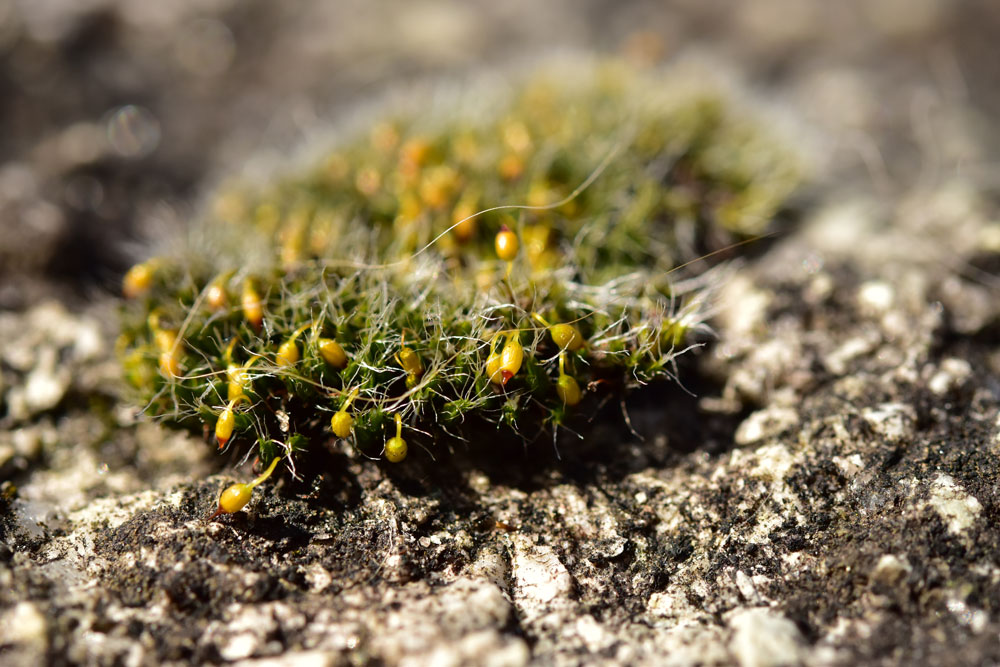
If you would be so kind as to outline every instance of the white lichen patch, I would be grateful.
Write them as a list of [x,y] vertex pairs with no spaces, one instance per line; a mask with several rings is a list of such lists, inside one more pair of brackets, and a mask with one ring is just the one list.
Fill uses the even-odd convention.
[[781,667],[800,663],[804,652],[801,633],[793,622],[777,613],[765,608],[745,608],[736,610],[729,615],[728,623],[734,632],[729,646],[732,656],[741,667]]
[[894,554],[883,554],[875,565],[871,575],[871,581],[888,587],[892,587],[897,585],[904,580],[912,572],[912,568],[905,557],[900,557]]
[[880,337],[877,331],[869,330],[850,338],[828,354],[823,357],[822,361],[827,370],[834,375],[842,375],[847,372],[849,364],[860,357],[870,354],[878,345],[880,341]]
[[847,478],[854,478],[858,473],[864,469],[864,461],[860,455],[856,453],[848,456],[833,456],[831,459],[841,472]]
[[[801,501],[788,484],[786,479],[789,473],[801,460],[784,444],[775,442],[753,450],[737,449],[731,452],[725,476],[736,478],[731,487],[746,496],[735,508],[741,514],[752,514],[753,520],[741,538],[749,543],[765,544],[770,541],[772,533],[791,519],[802,522]],[[756,489],[752,494],[746,495],[747,488]]]
[[884,403],[873,408],[864,409],[862,416],[875,432],[890,442],[896,443],[913,436],[916,425],[916,412],[912,406],[902,403]]
[[25,601],[17,604],[3,613],[0,624],[0,644],[39,644],[43,646],[46,640],[47,624],[46,620],[36,605],[31,602]]
[[[659,665],[667,667],[688,667],[692,665],[721,665],[732,664],[732,658],[727,650],[725,630],[718,625],[706,623],[685,623],[661,630],[654,635],[653,641],[646,649],[646,660],[640,664]],[[622,660],[618,664],[627,665],[634,664],[634,661]]]
[[736,276],[724,285],[720,297],[722,307],[719,318],[722,326],[730,339],[750,336],[766,328],[765,317],[767,308],[773,299],[773,293],[755,287],[754,282],[746,277]]
[[89,387],[90,372],[80,372],[86,368],[92,368],[95,361],[105,353],[105,344],[98,325],[93,318],[71,314],[59,303],[51,301],[41,303],[25,313],[0,313],[0,358],[14,373],[5,380],[11,385],[5,395],[0,390],[0,409],[6,402],[6,415],[16,422],[26,421],[59,405],[72,386],[84,389]]
[[480,579],[460,579],[446,587],[431,589],[424,583],[407,584],[382,600],[390,612],[379,614],[360,603],[358,613],[364,624],[380,629],[372,639],[372,651],[388,664],[411,665],[461,665],[468,664],[521,665],[527,662],[528,652],[523,640],[505,634],[501,631],[508,621],[512,611],[511,604],[497,586]]
[[736,570],[733,576],[734,582],[742,597],[747,601],[753,604],[759,604],[763,601],[761,596],[758,591],[755,581],[742,570]]
[[480,551],[476,560],[470,564],[466,571],[466,575],[473,579],[482,579],[500,587],[505,586],[510,570],[510,562],[496,548],[485,548]]
[[983,610],[969,606],[966,601],[959,597],[952,597],[946,604],[949,611],[956,616],[956,618],[960,623],[969,627],[973,633],[978,634],[983,632],[989,622],[989,614]]
[[880,280],[873,280],[863,283],[858,290],[857,297],[858,306],[862,313],[869,315],[878,315],[886,312],[893,306],[895,299],[895,290],[888,282]]
[[269,652],[268,648],[269,638],[279,627],[286,631],[293,631],[303,629],[306,623],[306,617],[283,602],[273,602],[250,606],[230,605],[225,611],[224,620],[212,622],[206,631],[205,641],[210,641],[218,645],[220,654],[227,660],[234,661]]
[[946,358],[940,364],[938,368],[929,379],[927,385],[931,392],[937,395],[942,396],[963,386],[972,375],[972,368],[967,360],[956,358]]
[[807,236],[811,247],[822,248],[827,255],[838,254],[848,256],[854,256],[860,243],[869,236],[869,232],[873,225],[873,213],[870,206],[857,200],[829,206],[812,217],[803,231]]
[[573,629],[584,645],[592,653],[597,653],[607,648],[616,642],[614,635],[610,632],[590,614],[584,614],[576,619]]
[[646,607],[647,613],[656,618],[668,619],[673,623],[692,623],[708,619],[710,614],[690,603],[688,594],[689,586],[679,582],[671,582],[666,590],[653,593],[648,600]]
[[740,425],[737,430],[734,438],[737,445],[746,445],[773,437],[793,427],[799,423],[799,414],[791,408],[777,406],[757,411],[748,416]]
[[796,459],[785,444],[775,443],[759,447],[754,453],[757,458],[757,464],[751,469],[751,474],[772,482],[780,482],[784,480],[787,474],[796,463]]
[[555,603],[568,602],[573,588],[573,580],[565,566],[551,547],[534,545],[526,536],[515,535],[513,539],[513,560],[512,567],[513,583],[512,590],[514,601],[526,616],[537,616],[551,609]]
[[308,585],[311,593],[320,593],[333,583],[333,578],[328,570],[318,563],[313,563],[308,565],[305,571],[305,579]]
[[928,503],[939,515],[946,524],[949,532],[956,535],[962,533],[972,526],[982,510],[982,506],[978,499],[966,493],[962,487],[949,475],[940,473],[930,486],[930,495]]
[[[178,505],[180,501],[180,493],[163,494],[150,490],[128,496],[103,498],[97,498],[78,510],[69,514],[66,518],[66,531],[64,535],[52,539],[40,555],[40,559],[46,562],[63,561],[80,572],[86,572],[92,575],[99,573],[103,565],[101,559],[92,558],[97,529],[114,528],[120,525],[137,513],[151,508],[155,505]],[[135,560],[135,554],[130,557]],[[147,553],[144,558],[150,558]]]
[[720,354],[731,356],[746,354],[746,362],[735,369],[727,381],[724,397],[728,399],[735,399],[742,396],[756,402],[763,402],[769,395],[771,388],[784,382],[802,363],[804,358],[801,337],[789,331],[772,331],[772,336],[766,340],[748,339],[740,345],[731,345],[720,347]]
[[553,497],[557,502],[556,510],[567,530],[585,539],[610,539],[618,536],[617,523],[611,512],[607,501],[596,495],[592,496],[582,493],[578,487],[571,485],[559,485],[552,490]]

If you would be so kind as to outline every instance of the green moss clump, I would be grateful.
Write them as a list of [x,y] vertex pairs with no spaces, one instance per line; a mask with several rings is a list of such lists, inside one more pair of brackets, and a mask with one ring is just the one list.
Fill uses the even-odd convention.
[[[215,430],[220,446],[259,447],[268,460],[293,441],[334,437],[329,420],[340,411],[339,426],[363,451],[378,457],[402,415],[403,437],[430,449],[492,423],[532,438],[541,428],[570,419],[604,397],[673,376],[673,361],[703,331],[707,297],[699,257],[764,232],[796,184],[798,173],[791,154],[717,94],[688,90],[657,75],[606,65],[586,75],[542,74],[486,111],[448,113],[442,118],[403,113],[376,122],[369,132],[342,143],[311,168],[277,180],[263,188],[236,183],[222,190],[181,251],[141,264],[126,276],[127,301],[120,349],[127,377],[153,414],[196,430]],[[497,235],[506,228],[514,232],[518,248],[510,262],[498,256]]]

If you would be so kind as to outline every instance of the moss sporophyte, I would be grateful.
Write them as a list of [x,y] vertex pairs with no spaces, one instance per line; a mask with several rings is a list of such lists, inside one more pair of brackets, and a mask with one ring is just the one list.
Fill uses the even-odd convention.
[[[124,325],[119,347],[127,377],[150,413],[197,432],[213,429],[219,449],[237,448],[273,466],[320,439],[344,438],[368,455],[399,463],[418,446],[428,454],[459,441],[483,442],[491,429],[507,429],[529,441],[586,411],[583,407],[672,376],[675,359],[703,333],[711,283],[701,276],[710,262],[695,260],[766,232],[799,179],[792,154],[716,92],[682,86],[665,74],[639,73],[608,63],[583,74],[558,71],[534,77],[486,110],[451,111],[445,119],[389,114],[368,132],[343,141],[315,164],[265,185],[232,184],[221,189],[209,211],[192,225],[191,242],[177,252],[145,261],[129,271],[124,280]],[[240,490],[230,506],[249,498],[249,490]]]

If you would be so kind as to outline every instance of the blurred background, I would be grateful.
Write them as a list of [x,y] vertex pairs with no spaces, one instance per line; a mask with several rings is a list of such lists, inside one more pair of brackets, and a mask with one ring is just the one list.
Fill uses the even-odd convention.
[[[324,126],[396,85],[419,78],[460,80],[484,68],[529,67],[532,60],[553,53],[608,53],[650,66],[694,53],[732,69],[757,94],[795,110],[805,124],[836,138],[825,150],[835,154],[825,175],[846,187],[855,181],[880,188],[905,188],[927,174],[927,154],[936,155],[936,169],[966,168],[979,180],[996,180],[990,162],[998,137],[990,122],[1000,111],[1000,72],[996,41],[1000,31],[1000,3],[969,0],[857,0],[838,2],[791,0],[720,1],[522,0],[286,0],[0,0],[0,309],[20,310],[45,297],[55,297],[72,306],[117,290],[119,278],[130,263],[150,253],[143,245],[196,215],[199,199],[220,177],[268,151],[291,150]],[[939,132],[959,115],[961,132]]]

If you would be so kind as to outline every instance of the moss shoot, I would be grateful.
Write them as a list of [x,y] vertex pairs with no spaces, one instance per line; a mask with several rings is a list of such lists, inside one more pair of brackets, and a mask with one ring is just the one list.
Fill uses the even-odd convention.
[[682,86],[665,76],[604,63],[583,74],[550,70],[476,110],[435,118],[419,113],[392,113],[334,147],[322,159],[261,186],[237,182],[222,188],[182,249],[141,263],[125,276],[124,329],[119,346],[126,376],[149,413],[202,434],[220,449],[236,447],[269,461],[322,439],[345,438],[370,456],[397,461],[422,450],[432,453],[462,440],[484,447],[497,427],[530,439],[591,410],[587,406],[674,375],[674,360],[704,332],[709,281],[699,278],[711,263],[698,258],[766,232],[798,180],[792,155],[720,94]]

